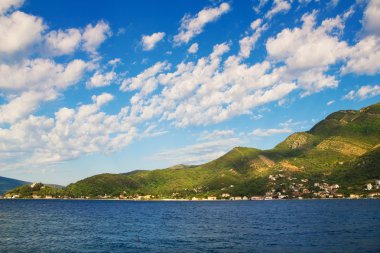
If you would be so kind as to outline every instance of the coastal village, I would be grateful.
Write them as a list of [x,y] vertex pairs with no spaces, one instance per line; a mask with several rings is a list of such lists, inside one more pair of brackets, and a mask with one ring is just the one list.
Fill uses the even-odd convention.
[[[236,196],[231,193],[225,188],[221,189],[221,193],[217,194],[199,194],[195,196],[184,196],[177,192],[173,192],[169,197],[165,196],[146,194],[147,195],[133,194],[129,194],[124,191],[117,196],[113,195],[99,195],[95,197],[91,196],[82,196],[75,198],[65,195],[63,190],[44,185],[41,183],[34,183],[28,186],[32,193],[28,196],[15,192],[9,192],[0,198],[7,199],[17,199],[21,198],[36,199],[91,199],[114,200],[149,201],[159,200],[162,201],[213,201],[222,200],[226,201],[269,200],[302,199],[341,199],[346,198],[350,199],[373,198],[380,198],[380,179],[374,179],[365,184],[359,194],[354,191],[347,193],[342,193],[340,184],[330,184],[324,180],[317,182],[312,182],[308,179],[283,175],[280,170],[279,173],[268,176],[267,192],[263,195],[247,196]],[[202,187],[192,189],[194,193],[202,193]],[[230,185],[228,188],[232,189],[235,185]]]

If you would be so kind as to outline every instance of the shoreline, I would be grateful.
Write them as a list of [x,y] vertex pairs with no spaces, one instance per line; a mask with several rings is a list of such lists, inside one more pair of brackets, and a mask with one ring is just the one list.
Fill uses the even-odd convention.
[[380,198],[315,198],[293,199],[266,199],[244,200],[222,200],[224,199],[216,200],[202,200],[180,199],[158,199],[144,200],[122,199],[93,199],[71,198],[40,198],[36,199],[32,198],[0,198],[0,202],[2,200],[36,200],[34,201],[43,200],[49,201],[52,200],[59,200],[68,201],[72,200],[77,201],[117,201],[140,202],[246,202],[269,201],[302,201],[306,200],[310,201],[315,200],[380,200]]

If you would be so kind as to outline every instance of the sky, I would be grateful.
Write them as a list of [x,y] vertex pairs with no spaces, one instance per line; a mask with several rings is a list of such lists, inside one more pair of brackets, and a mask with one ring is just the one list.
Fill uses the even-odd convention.
[[91,1],[0,0],[0,175],[32,182],[56,183],[64,185],[100,173],[122,173],[138,169],[158,169],[180,164],[200,164],[217,158],[236,146],[243,146],[270,149],[294,132],[305,131],[334,111],[361,108],[380,101],[380,0],[333,0],[329,1],[307,0],[240,0],[136,1],[96,0]]

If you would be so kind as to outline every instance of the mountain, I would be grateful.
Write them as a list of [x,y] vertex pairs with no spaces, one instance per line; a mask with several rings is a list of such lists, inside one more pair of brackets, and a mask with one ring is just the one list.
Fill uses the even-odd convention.
[[[366,194],[378,192],[380,175],[380,103],[358,110],[351,110],[339,111],[331,114],[308,131],[295,133],[291,135],[271,150],[262,150],[244,147],[236,147],[224,155],[210,162],[197,166],[178,165],[169,168],[149,171],[135,171],[123,174],[100,174],[81,180],[66,187],[63,194],[74,197],[86,196],[91,197],[124,195],[131,198],[138,195],[154,195],[160,198],[184,198],[214,196],[252,196],[257,195],[277,198],[314,197],[334,197],[347,196],[351,194]],[[371,184],[370,190],[366,189],[367,184]]]
[[19,186],[25,185],[31,183],[19,180],[0,176],[0,195],[1,195],[10,190]]

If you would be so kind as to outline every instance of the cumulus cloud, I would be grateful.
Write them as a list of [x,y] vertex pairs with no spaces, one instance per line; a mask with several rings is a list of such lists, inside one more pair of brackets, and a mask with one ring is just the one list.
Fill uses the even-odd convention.
[[380,35],[380,1],[376,0],[369,0],[368,4],[364,12],[364,19],[363,21],[365,29],[369,32],[375,34]]
[[275,15],[279,13],[284,13],[288,12],[291,8],[291,4],[286,0],[274,0],[272,7],[265,16],[267,18],[271,18]]
[[141,41],[143,48],[144,51],[149,51],[153,49],[155,49],[154,48],[158,42],[159,42],[165,37],[165,33],[163,32],[159,32],[149,35],[143,35]]
[[227,3],[221,3],[218,7],[210,8],[211,7],[205,8],[199,12],[193,17],[189,15],[185,15],[182,19],[178,34],[174,36],[174,41],[176,45],[187,44],[193,37],[202,33],[204,28],[206,24],[215,21],[230,10],[230,5]]
[[99,107],[103,106],[102,105],[106,104],[114,99],[114,96],[108,93],[103,93],[100,95],[93,95],[92,97],[92,101]]
[[[352,13],[351,8],[346,12],[336,17],[323,20],[319,26],[316,23],[316,12],[302,16],[303,24],[301,28],[285,29],[274,37],[268,39],[266,46],[269,58],[286,65],[281,69],[284,78],[292,80],[297,77],[298,84],[302,86],[307,90],[306,95],[329,87],[335,87],[339,84],[335,75],[327,75],[330,67],[339,63],[343,63],[340,70],[343,75],[350,73],[363,74],[368,74],[372,75],[380,72],[380,37],[373,35],[368,35],[364,37],[351,47],[345,41],[341,40],[340,35],[345,27],[344,22]],[[372,8],[371,6],[372,2],[369,2],[366,9]]]
[[198,43],[194,43],[189,47],[188,52],[189,53],[193,54],[196,53],[198,50]]
[[125,111],[124,107],[117,115],[108,115],[101,111],[101,107],[113,99],[113,95],[106,93],[92,97],[94,103],[82,105],[74,109],[64,107],[58,110],[52,118],[41,116],[30,116],[11,125],[9,129],[0,128],[0,157],[6,152],[9,159],[13,158],[18,161],[9,167],[32,166],[37,166],[60,162],[67,160],[76,158],[82,155],[98,152],[106,154],[112,152],[128,145],[137,133],[135,128],[125,121]]
[[357,100],[362,100],[373,97],[379,95],[380,95],[380,85],[366,85],[361,87],[357,90],[352,90],[347,94],[343,97],[343,99],[352,100],[359,99]]
[[37,109],[41,101],[46,101],[51,100],[56,98],[57,94],[53,91],[42,91],[38,92],[32,91],[27,91],[16,97],[11,99],[7,104],[0,105],[0,123],[8,123],[12,124],[18,120],[30,115],[34,111]]
[[[134,89],[138,91],[131,100],[131,117],[145,120],[160,116],[160,120],[172,121],[177,127],[185,127],[189,125],[205,125],[223,121],[237,115],[249,114],[251,110],[257,106],[281,99],[295,89],[296,85],[291,82],[282,82],[280,76],[275,72],[270,74],[270,66],[269,62],[258,63],[251,66],[242,63],[239,57],[231,56],[222,62],[222,56],[231,49],[224,43],[216,45],[209,56],[200,58],[195,62],[183,62],[177,65],[174,71],[165,71],[157,76],[158,70],[163,70],[159,65],[152,69],[151,67],[137,76],[128,80],[122,88],[126,90]],[[155,88],[158,84],[163,85],[160,93],[148,98],[145,97],[145,86],[149,83],[153,83]]]
[[142,90],[144,94],[148,94],[155,90],[157,86],[157,81],[156,76],[160,73],[166,69],[167,69],[171,66],[166,62],[157,62],[156,64],[151,67],[148,68],[141,73],[136,76],[136,77],[125,79],[122,83],[120,87],[120,90],[125,91],[131,91],[135,90],[140,89]]
[[105,22],[104,21],[100,21],[94,26],[91,24],[87,25],[83,34],[83,49],[88,52],[92,53],[96,53],[96,51],[101,44],[109,37],[112,35],[109,25]]
[[[190,125],[206,125],[221,122],[238,115],[251,114],[256,107],[268,103],[282,100],[291,92],[298,89],[305,95],[339,85],[335,75],[330,73],[330,67],[340,62],[345,63],[353,59],[354,54],[350,55],[358,44],[351,47],[338,36],[344,28],[344,18],[339,15],[334,18],[325,19],[318,25],[316,21],[316,12],[302,16],[302,26],[291,29],[284,29],[274,37],[267,40],[268,59],[251,65],[241,62],[251,49],[245,51],[241,49],[238,54],[225,57],[230,48],[229,43],[216,44],[212,53],[195,61],[182,62],[173,69],[168,65],[164,70],[159,65],[148,68],[135,77],[127,78],[120,89],[124,91],[136,91],[131,100],[131,112],[130,117],[132,121],[150,120],[157,119],[161,121],[168,121],[178,127],[186,127]],[[252,34],[263,27],[261,19],[251,23]],[[280,129],[290,130],[289,126]]]
[[368,36],[364,38],[351,48],[347,63],[341,69],[343,74],[351,73],[364,74],[375,74],[380,72],[380,37],[374,36]]
[[335,35],[331,33],[334,29],[343,29],[344,26],[340,17],[333,19],[328,19],[322,22],[321,26],[316,26],[315,18],[316,12],[302,16],[303,24],[301,28],[287,29],[283,30],[273,38],[268,39],[266,46],[269,57],[279,62],[283,62],[286,67],[282,69],[284,75],[292,79],[297,78],[298,84],[304,87],[309,93],[321,90],[328,87],[336,87],[338,84],[334,76],[329,76],[325,74],[331,65],[336,64],[338,61],[343,60],[349,55],[350,50],[346,42],[341,40]]
[[[58,110],[53,117],[33,115],[44,102],[53,100],[62,95],[65,89],[78,83],[89,69],[91,64],[79,59],[69,61],[61,60],[59,64],[54,60],[53,56],[72,54],[80,47],[93,55],[104,40],[111,35],[110,28],[103,20],[94,25],[89,25],[84,29],[77,28],[49,31],[42,18],[14,10],[23,4],[22,0],[2,0],[0,4],[0,32],[1,36],[0,51],[0,89],[3,100],[0,106],[0,124],[6,123],[6,127],[0,127],[0,167],[14,168],[59,162],[93,152],[112,152],[128,144],[132,139],[136,130],[125,119],[129,108],[122,108],[117,115],[108,115],[101,111],[102,107],[113,99],[113,95],[105,93],[92,97],[93,103],[82,105],[77,108],[72,109],[64,107]],[[112,71],[100,77],[101,73],[94,73],[95,78],[89,80],[93,86],[107,85],[115,77],[116,73]],[[108,64],[114,66],[121,60],[114,60]]]
[[42,18],[19,11],[14,11],[14,9],[21,6],[24,1],[18,0],[3,0],[0,4],[0,33],[2,36],[2,40],[0,44],[0,56],[5,55],[9,56],[18,53],[22,52],[24,57],[37,52],[41,48],[46,48],[49,54],[46,56],[72,54],[82,43],[82,49],[95,55],[97,49],[105,39],[111,35],[110,27],[104,21],[100,21],[94,26],[91,24],[87,25],[85,29],[74,28],[63,30],[53,30],[47,33],[48,27],[44,22]]
[[19,63],[11,65],[5,64],[0,64],[0,88],[8,90],[28,90],[33,89],[40,90],[52,88],[63,89],[78,82],[82,76],[86,68],[86,63],[81,60],[74,60],[65,65],[55,63],[54,61],[46,59],[35,59],[33,60],[25,60]]
[[304,21],[302,28],[286,29],[277,34],[275,38],[270,38],[266,45],[269,57],[286,62],[287,66],[293,69],[307,69],[324,67],[330,64],[334,64],[337,60],[341,59],[347,55],[347,43],[339,40],[339,38],[328,33],[334,27],[342,27],[340,22],[327,22],[319,27],[315,27],[315,12],[312,13],[302,17],[303,23]]
[[80,43],[82,38],[81,33],[79,29],[68,29],[64,31],[63,30],[53,31],[49,32],[45,37],[46,42],[49,49],[55,54],[60,55],[65,54],[69,54],[73,53]]
[[0,15],[3,14],[12,9],[15,9],[21,6],[24,2],[24,0],[3,0],[1,1],[0,2]]
[[60,91],[77,83],[81,79],[86,67],[86,63],[81,60],[75,60],[65,65],[56,63],[50,60],[44,59],[36,59],[34,60],[26,60],[20,63],[12,65],[0,64],[0,89],[9,96],[8,103],[0,105],[0,122],[13,123],[17,122],[29,117],[35,110],[39,108],[40,103],[51,100],[56,99]]
[[117,78],[117,75],[115,71],[111,71],[104,73],[104,74],[99,71],[96,71],[91,78],[87,81],[86,86],[88,88],[94,88],[103,87],[111,85],[113,81]]
[[260,37],[263,31],[267,30],[267,25],[265,25],[261,26],[262,22],[262,19],[258,19],[254,21],[253,21],[250,26],[253,31],[252,35],[244,37],[239,41],[240,49],[239,56],[243,57],[244,58],[248,58],[257,41]]
[[[367,5],[365,9],[362,22],[365,32],[365,36],[354,45],[350,49],[346,64],[342,66],[341,70],[342,74],[354,73],[359,74],[367,74],[372,75],[376,74],[380,72],[380,6],[380,2],[375,0],[370,0]],[[345,13],[344,16],[349,16],[352,11],[349,11],[353,8],[349,8],[351,9]]]
[[20,51],[24,50],[28,47],[37,42],[41,40],[41,34],[46,28],[41,18],[30,15],[19,11],[15,11],[9,15],[0,15],[0,31],[1,37],[0,50],[0,54],[13,54]]

